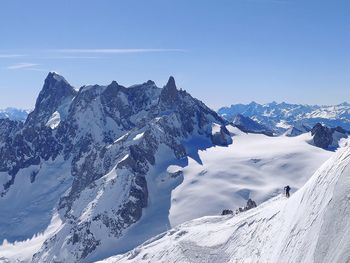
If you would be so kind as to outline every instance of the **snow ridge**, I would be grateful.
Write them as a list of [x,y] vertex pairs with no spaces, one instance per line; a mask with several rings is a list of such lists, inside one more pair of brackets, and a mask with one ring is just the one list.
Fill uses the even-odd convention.
[[322,166],[303,187],[288,199],[282,196],[278,196],[264,203],[256,208],[235,216],[205,217],[185,223],[150,240],[126,254],[109,258],[103,261],[107,263],[126,262],[228,262],[291,262],[320,263],[333,262],[338,263],[350,261],[350,250],[349,220],[350,212],[349,202],[350,176],[350,146],[348,140],[348,145],[337,151],[335,155]]

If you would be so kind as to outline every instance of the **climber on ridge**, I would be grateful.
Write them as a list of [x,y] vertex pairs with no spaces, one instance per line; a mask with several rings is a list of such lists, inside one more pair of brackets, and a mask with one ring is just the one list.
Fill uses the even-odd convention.
[[290,196],[290,189],[291,189],[289,185],[288,185],[284,187],[286,197],[289,198]]

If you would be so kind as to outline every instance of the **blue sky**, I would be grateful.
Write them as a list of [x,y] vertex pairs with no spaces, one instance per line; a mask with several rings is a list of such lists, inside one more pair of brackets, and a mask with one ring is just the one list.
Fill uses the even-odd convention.
[[213,108],[234,103],[282,101],[317,104],[333,104],[350,100],[349,84],[350,80],[350,1],[328,0],[200,0],[130,0],[126,1],[110,0],[68,0],[55,1],[45,0],[22,1],[18,0],[1,0],[0,8],[0,109],[9,106],[32,108],[48,71],[57,71],[76,87],[86,84],[107,84],[114,80],[126,86],[153,79],[162,88],[170,74],[174,76],[178,85]]

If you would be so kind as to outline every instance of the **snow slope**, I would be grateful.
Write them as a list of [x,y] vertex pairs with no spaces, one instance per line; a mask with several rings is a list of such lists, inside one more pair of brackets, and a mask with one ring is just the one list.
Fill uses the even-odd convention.
[[[60,197],[70,186],[72,182],[72,178],[70,174],[70,165],[64,162],[61,157],[53,161],[49,161],[40,165],[32,166],[22,170],[18,174],[17,179],[17,183],[13,185],[8,193],[0,199],[1,214],[0,219],[0,237],[5,237],[8,242],[21,241],[29,239],[38,234],[44,232],[52,220],[53,209]],[[1,177],[4,173],[0,173]]]
[[[146,177],[149,188],[149,206],[144,209],[142,218],[117,241],[110,239],[99,256],[90,258],[87,262],[91,262],[115,254],[124,253],[145,241],[149,238],[189,220],[203,216],[220,214],[223,209],[234,209],[245,204],[248,198],[252,198],[259,203],[279,194],[284,185],[289,184],[293,191],[302,186],[319,166],[334,153],[312,146],[307,141],[311,139],[311,134],[306,134],[296,137],[271,137],[260,134],[247,134],[234,127],[228,126],[234,142],[227,147],[212,147],[205,149],[209,142],[199,138],[194,138],[184,143],[189,154],[188,160],[177,160],[165,146],[159,150],[156,157],[156,165],[149,172]],[[0,247],[0,256],[3,250],[13,259],[18,258],[22,259],[23,255],[15,257],[18,246],[7,244]],[[36,239],[27,242],[28,246],[35,242],[39,243],[31,253],[35,253],[45,239]],[[141,137],[140,132],[135,135],[129,134],[132,139]],[[200,146],[203,150],[196,151]],[[9,213],[10,218],[15,216]]]
[[[176,161],[169,150],[162,148],[157,155],[157,165],[151,169],[146,178],[149,189],[149,205],[143,209],[143,215],[137,223],[124,233],[123,238],[115,242],[111,240],[99,257],[92,257],[86,262],[91,262],[110,256],[112,252],[116,254],[125,253],[150,238],[189,220],[204,216],[220,214],[223,209],[236,209],[246,204],[248,197],[260,203],[279,194],[285,185],[289,184],[294,191],[304,185],[317,168],[334,153],[312,146],[308,142],[311,138],[310,133],[297,137],[271,137],[260,134],[247,134],[234,127],[228,126],[233,137],[233,144],[223,147],[203,147],[210,143],[199,138],[194,138],[186,142],[186,150],[189,154],[188,162],[183,160]],[[204,150],[196,151],[200,146]]]
[[[148,185],[153,186],[149,191],[149,206],[144,209],[144,215],[139,222],[126,233],[124,238],[118,242],[113,244],[108,248],[108,252],[114,251],[115,254],[124,253],[149,238],[189,220],[210,215],[219,215],[223,209],[236,209],[246,204],[248,198],[251,198],[259,203],[263,202],[281,193],[283,186],[289,184],[292,188],[292,192],[303,186],[320,165],[335,153],[309,145],[308,141],[312,139],[311,134],[306,134],[296,137],[271,137],[260,134],[247,134],[236,128],[227,126],[233,137],[233,144],[226,147],[212,147],[196,152],[191,150],[198,149],[198,145],[204,145],[208,143],[197,138],[187,142],[187,152],[191,153],[188,163],[178,163],[164,162],[165,158],[169,153],[164,150],[158,154],[158,160],[163,160],[147,175]],[[167,180],[177,174],[176,178],[170,180]]]
[[288,199],[280,195],[249,211],[235,216],[219,216],[205,217],[188,222],[153,238],[126,254],[109,258],[101,262],[109,263],[122,262],[168,262],[248,262],[267,262],[271,263],[296,262],[338,263],[350,261],[350,208],[349,204],[350,196],[350,145],[346,145],[325,163],[321,167],[302,188]]
[[46,239],[51,236],[57,231],[59,230],[62,225],[62,221],[61,221],[59,216],[55,210],[53,216],[49,225],[44,232],[36,234],[30,239],[22,241],[11,243],[6,240],[5,239],[0,247],[0,263],[15,262],[30,262],[33,252],[38,251]]
[[246,204],[247,200],[251,198],[260,203],[280,193],[285,185],[289,184],[294,191],[304,185],[305,183],[321,164],[333,154],[308,144],[307,141],[311,139],[311,134],[305,134],[292,138],[282,136],[278,137],[271,137],[260,134],[246,134],[235,128],[229,128],[233,135],[233,143],[227,147],[213,147],[199,152],[197,158],[190,158],[187,166],[182,169],[184,181],[171,193],[171,205],[169,216],[171,227],[186,221],[203,216],[220,214],[223,209],[236,209]]

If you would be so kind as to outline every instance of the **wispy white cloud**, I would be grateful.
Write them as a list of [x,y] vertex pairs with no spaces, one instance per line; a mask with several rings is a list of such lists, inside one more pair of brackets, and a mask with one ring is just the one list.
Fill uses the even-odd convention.
[[[74,49],[45,49],[27,50],[28,53],[26,54],[7,53],[7,51],[0,51],[0,58],[7,59],[13,59],[17,58],[26,57],[32,59],[47,59],[57,60],[89,59],[97,59],[106,58],[107,55],[120,54],[150,53],[175,52],[185,52],[188,50],[182,49],[175,49],[153,48],[139,48],[135,49],[131,48],[106,48],[86,49],[76,48]],[[31,63],[20,63],[8,67],[8,69],[19,69],[30,68],[36,66]]]
[[16,58],[25,56],[26,55],[20,54],[1,54],[0,52],[0,58]]
[[57,59],[98,59],[102,57],[98,56],[71,56],[59,55],[57,56],[47,56],[39,57],[39,59],[54,59],[52,60]]
[[29,69],[33,70],[36,66],[39,66],[39,64],[31,63],[16,63],[18,64],[11,65],[6,68],[10,70],[23,69]]
[[72,53],[79,54],[77,53],[94,54],[118,54],[139,53],[143,53],[170,52],[184,52],[187,50],[181,49],[147,49],[141,48],[139,49],[63,49],[53,50],[53,51],[61,53]]

